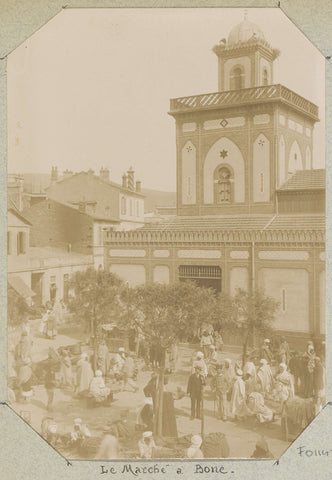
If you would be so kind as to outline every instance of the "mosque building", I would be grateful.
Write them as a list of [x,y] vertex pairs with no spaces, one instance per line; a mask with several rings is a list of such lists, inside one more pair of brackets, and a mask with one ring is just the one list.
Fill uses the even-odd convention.
[[319,119],[317,106],[284,86],[273,82],[274,62],[280,53],[267,42],[261,29],[246,18],[232,29],[228,37],[212,48],[218,59],[218,92],[171,99],[169,114],[175,119],[177,158],[177,214],[135,230],[124,232],[108,232],[105,241],[105,268],[118,274],[132,285],[153,282],[167,283],[191,279],[201,285],[232,294],[239,288],[249,290],[260,288],[279,302],[280,306],[276,316],[276,329],[291,339],[321,338],[325,333],[325,169],[313,169],[313,132],[315,124]]

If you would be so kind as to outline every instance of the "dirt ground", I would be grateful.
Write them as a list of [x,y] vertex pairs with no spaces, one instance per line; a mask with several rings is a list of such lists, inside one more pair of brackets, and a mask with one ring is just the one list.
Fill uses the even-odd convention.
[[[77,398],[72,390],[57,388],[55,392],[54,409],[51,414],[46,410],[47,396],[44,385],[33,386],[34,394],[29,403],[21,403],[15,402],[10,405],[19,415],[26,417],[33,429],[40,433],[42,419],[47,416],[52,417],[58,426],[58,432],[65,434],[71,432],[73,425],[73,420],[78,417],[86,424],[94,438],[91,442],[91,447],[79,453],[71,451],[60,445],[56,447],[66,458],[93,458],[98,444],[104,432],[125,413],[130,434],[127,440],[120,439],[121,454],[122,458],[135,458],[138,454],[137,442],[141,435],[135,428],[137,414],[144,401],[143,388],[149,380],[151,373],[141,363],[138,375],[137,384],[139,388],[137,392],[127,391],[119,391],[119,385],[115,382],[109,383],[114,394],[114,400],[110,406],[99,406],[92,408],[87,408],[86,400]],[[230,457],[237,458],[246,458],[251,457],[258,439],[263,434],[273,455],[277,458],[287,449],[289,443],[284,440],[281,430],[280,419],[270,424],[262,425],[250,423],[218,420],[215,416],[215,408],[213,395],[207,385],[204,394],[204,433],[221,432],[225,434],[230,448]],[[30,328],[33,339],[32,356],[33,363],[47,358],[49,346],[56,348],[85,340],[85,335],[76,328],[65,325],[61,327],[55,340],[49,340],[42,337],[38,332],[38,322]],[[190,420],[190,398],[186,395],[175,401],[175,409],[179,437],[191,434],[201,433],[201,420]],[[171,374],[169,380],[169,389],[176,391],[179,386],[185,392],[191,365],[191,361],[194,349],[187,345],[179,345],[179,359],[175,373]],[[239,354],[226,347],[220,355],[220,359],[229,358],[234,361],[239,358]],[[10,354],[9,363],[13,360]]]

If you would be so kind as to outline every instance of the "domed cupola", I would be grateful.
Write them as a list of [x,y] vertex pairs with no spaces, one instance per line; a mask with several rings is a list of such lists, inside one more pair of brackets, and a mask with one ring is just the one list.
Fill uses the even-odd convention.
[[218,56],[218,91],[238,90],[261,86],[267,86],[273,84],[273,62],[278,55],[279,51],[271,47],[260,27],[253,22],[248,20],[246,11],[245,10],[244,18],[241,22],[232,28],[228,37],[228,42],[224,37],[213,49],[214,53]]
[[241,42],[241,43],[250,41],[251,40],[265,40],[264,35],[260,27],[255,24],[247,19],[247,15],[245,13],[245,17],[243,21],[232,29],[228,37],[228,45],[234,45]]

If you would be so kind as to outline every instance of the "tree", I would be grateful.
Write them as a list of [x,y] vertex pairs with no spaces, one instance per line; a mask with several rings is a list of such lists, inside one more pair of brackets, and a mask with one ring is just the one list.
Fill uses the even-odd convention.
[[149,345],[154,345],[161,354],[161,364],[159,372],[159,388],[157,402],[157,413],[156,434],[161,437],[162,429],[162,406],[166,350],[179,340],[187,337],[202,324],[204,320],[208,319],[212,321],[217,318],[218,306],[218,300],[213,290],[200,287],[190,282],[180,282],[169,285],[155,283],[137,287],[130,292],[123,292],[124,301],[129,301],[128,308],[128,316],[122,319],[128,323],[128,317],[144,337]]
[[241,289],[238,289],[234,298],[234,305],[237,310],[237,319],[238,325],[242,327],[244,331],[244,339],[242,360],[243,364],[245,363],[247,356],[248,345],[254,345],[257,339],[261,339],[270,334],[273,330],[273,324],[275,320],[275,314],[279,306],[279,304],[274,298],[266,296],[263,290],[255,290],[252,292],[248,292]]
[[7,311],[8,325],[14,327],[19,326],[26,322],[30,313],[30,308],[24,299],[12,288],[8,285],[7,300]]
[[96,351],[97,343],[101,333],[101,328],[102,324],[117,322],[118,317],[123,314],[123,306],[120,300],[120,294],[123,283],[121,279],[112,273],[101,270],[96,270],[90,268],[82,272],[75,272],[70,280],[70,289],[74,294],[69,303],[69,309],[75,316],[78,322],[83,322],[87,330],[93,338],[94,342],[94,351]]

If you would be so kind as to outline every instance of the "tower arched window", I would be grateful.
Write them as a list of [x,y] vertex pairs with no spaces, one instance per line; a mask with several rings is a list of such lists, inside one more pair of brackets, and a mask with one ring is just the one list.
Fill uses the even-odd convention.
[[268,72],[266,68],[264,68],[262,74],[262,84],[263,86],[267,86],[269,82],[268,81]]
[[230,78],[230,86],[231,90],[235,90],[244,88],[244,77],[245,79],[244,71],[243,67],[239,66],[235,66],[231,71]]
[[216,169],[214,182],[215,184],[215,203],[220,204],[226,204],[231,203],[231,171],[227,167],[223,166]]

